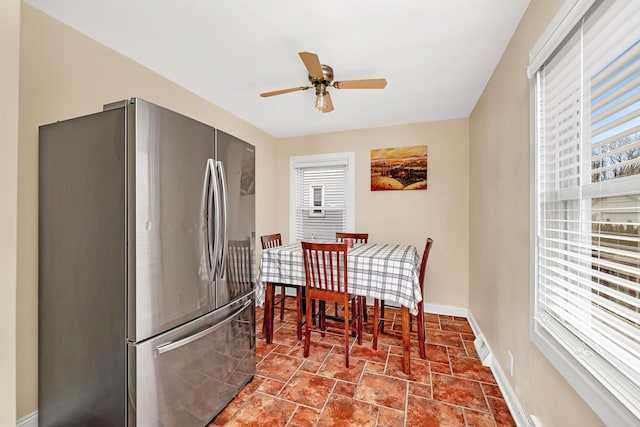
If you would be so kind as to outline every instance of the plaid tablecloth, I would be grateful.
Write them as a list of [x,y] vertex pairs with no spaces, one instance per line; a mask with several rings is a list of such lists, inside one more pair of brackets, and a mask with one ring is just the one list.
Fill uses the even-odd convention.
[[[349,292],[358,295],[381,299],[407,307],[411,314],[417,314],[418,310],[417,305],[422,299],[419,281],[419,256],[415,247],[408,245],[376,244],[357,244],[352,248],[348,250],[348,280]],[[305,272],[301,244],[298,242],[291,244],[264,250],[262,253],[256,289],[256,299],[259,306],[263,306],[266,283],[284,283],[305,286]]]

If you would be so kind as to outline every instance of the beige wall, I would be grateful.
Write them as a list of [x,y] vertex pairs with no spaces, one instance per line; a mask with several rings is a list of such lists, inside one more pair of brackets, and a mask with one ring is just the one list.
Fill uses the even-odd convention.
[[529,82],[525,73],[529,52],[562,3],[562,0],[532,0],[528,9],[486,88],[470,117],[470,286],[469,302],[471,310],[504,372],[509,372],[506,368],[507,350],[512,352],[515,362],[514,376],[508,379],[526,413],[538,416],[545,427],[562,426],[594,426],[602,424],[599,419],[533,345],[529,339],[530,197]]
[[[394,242],[416,245],[421,253],[428,236],[435,240],[427,271],[425,291],[426,303],[464,307],[468,306],[468,223],[469,215],[468,202],[469,140],[467,119],[459,119],[318,135],[285,139],[278,143],[278,227],[271,232],[281,232],[287,242],[289,235],[289,156],[354,151],[356,156],[355,223],[355,232],[369,232],[369,240],[373,242]],[[370,191],[370,149],[414,145],[428,145],[428,190],[404,192],[398,191]]]
[[21,16],[20,98],[18,186],[18,220],[17,313],[18,319],[17,410],[19,418],[37,410],[37,282],[38,261],[37,257],[38,173],[38,126],[58,120],[100,111],[105,103],[133,97],[140,97],[167,107],[219,128],[256,145],[257,233],[273,229],[275,225],[275,174],[273,168],[263,166],[275,163],[276,151],[275,139],[173,83],[86,37],[31,7],[23,4]]
[[20,0],[9,0],[0,3],[0,65],[0,93],[2,97],[0,104],[0,195],[1,199],[0,206],[0,344],[0,408],[0,425],[4,426],[15,425],[16,415],[16,276],[17,248],[16,244],[18,156],[18,111],[16,107],[19,101],[19,72]]

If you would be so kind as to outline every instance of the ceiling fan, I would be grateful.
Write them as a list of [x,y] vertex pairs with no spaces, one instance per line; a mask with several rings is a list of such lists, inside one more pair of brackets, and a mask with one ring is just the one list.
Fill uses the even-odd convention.
[[315,108],[324,113],[330,112],[334,110],[330,95],[326,88],[331,86],[337,89],[383,89],[387,83],[385,78],[374,79],[346,80],[333,82],[334,75],[332,67],[320,63],[319,59],[317,54],[309,52],[299,52],[299,55],[308,71],[308,78],[311,84],[310,86],[302,86],[262,93],[259,95],[262,97],[268,97],[296,91],[306,90],[314,87],[316,91],[316,97]]

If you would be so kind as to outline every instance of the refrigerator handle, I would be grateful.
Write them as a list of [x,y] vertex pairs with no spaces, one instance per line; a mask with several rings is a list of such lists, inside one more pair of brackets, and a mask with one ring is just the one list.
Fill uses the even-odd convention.
[[181,339],[177,341],[170,342],[156,347],[155,355],[158,356],[169,351],[176,349],[193,342],[213,332],[233,320],[250,305],[253,303],[253,299],[249,299],[239,308],[232,313],[222,321],[208,328],[194,334]]
[[219,258],[220,266],[220,277],[224,278],[226,270],[224,267],[226,264],[228,252],[227,248],[228,248],[228,196],[226,178],[223,162],[219,161],[216,161],[216,167],[219,175],[221,192],[222,194],[221,198],[222,202],[221,210],[222,214],[222,223],[223,231],[221,237],[222,238],[221,253]]
[[[216,165],[212,158],[207,161],[211,163],[211,168],[212,184],[209,189],[209,199],[213,201],[213,207],[214,215],[209,215],[209,232],[210,256],[211,254],[210,262],[212,269],[210,280],[215,280],[217,273],[219,254],[220,247],[219,243],[220,229],[220,207],[219,180]],[[213,236],[210,234],[213,228]]]
[[202,252],[200,270],[200,276],[203,280],[212,281],[213,266],[211,253],[212,249],[211,222],[211,182],[214,171],[214,163],[212,159],[208,159],[205,169],[201,209],[202,247]]

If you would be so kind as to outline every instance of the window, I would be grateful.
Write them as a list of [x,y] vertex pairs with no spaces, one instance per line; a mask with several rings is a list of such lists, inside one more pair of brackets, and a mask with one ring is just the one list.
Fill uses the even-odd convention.
[[291,157],[291,228],[290,233],[291,239],[296,241],[313,240],[334,241],[336,231],[354,230],[354,176],[353,172],[354,158],[354,153],[335,153],[321,155],[299,156]]
[[325,187],[324,184],[317,184],[315,185],[309,185],[309,191],[310,207],[315,209],[309,210],[309,216],[324,217],[324,209],[325,204],[324,191]]
[[[534,190],[535,198],[533,253],[534,259],[532,340],[608,425],[637,425],[640,419],[640,4],[637,0],[577,1],[567,2],[573,22],[570,29],[564,19],[564,31],[552,31],[553,35],[542,42],[545,47],[532,56],[530,67],[534,100],[535,168]],[[565,37],[555,42],[555,50],[550,51],[549,45],[560,32]]]

